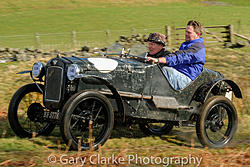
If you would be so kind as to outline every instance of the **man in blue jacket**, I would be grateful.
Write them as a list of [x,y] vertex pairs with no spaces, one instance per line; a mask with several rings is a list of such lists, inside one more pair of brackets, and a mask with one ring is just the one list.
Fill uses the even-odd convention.
[[192,20],[190,20],[187,25],[185,35],[185,42],[183,42],[178,51],[168,54],[166,56],[158,58],[148,57],[148,61],[150,60],[156,63],[162,63],[167,65],[162,68],[162,69],[164,73],[168,79],[173,88],[177,89],[175,90],[180,90],[184,88],[202,72],[203,66],[205,62],[205,48],[203,44],[203,38],[199,37],[202,35],[202,27],[200,23],[196,21]]

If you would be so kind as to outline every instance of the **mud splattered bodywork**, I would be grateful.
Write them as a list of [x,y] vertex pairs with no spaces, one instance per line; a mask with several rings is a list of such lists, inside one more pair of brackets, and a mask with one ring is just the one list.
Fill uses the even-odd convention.
[[[61,92],[67,90],[61,98],[64,102],[68,96],[82,90],[92,90],[97,91],[116,100],[116,103],[112,103],[117,112],[121,112],[127,116],[139,118],[143,118],[160,120],[179,121],[188,121],[194,113],[199,113],[200,107],[205,100],[206,96],[211,92],[210,88],[219,89],[217,92],[213,92],[213,95],[220,94],[225,94],[227,90],[227,86],[231,86],[235,87],[236,96],[242,97],[240,91],[237,92],[238,88],[234,82],[226,80],[220,73],[204,68],[203,71],[199,77],[182,90],[174,90],[171,86],[161,70],[161,66],[158,64],[154,64],[144,63],[133,59],[116,57],[102,58],[91,58],[91,61],[87,60],[90,58],[57,58],[51,60],[47,65],[47,67],[56,67],[62,63],[65,69],[71,64],[76,64],[83,69],[81,73],[81,77],[69,82],[66,76],[64,77],[64,82],[61,88],[59,87]],[[47,105],[46,103],[46,107],[55,106],[54,109],[59,109],[63,106],[58,105],[58,102],[50,102],[50,99]],[[116,64],[116,68],[113,64],[111,70],[98,68],[97,65],[101,66],[104,65],[109,66],[109,62]],[[220,84],[224,84],[224,88],[217,88]],[[70,87],[76,87],[72,92]],[[56,60],[58,64],[53,64]],[[66,69],[63,74],[66,75]],[[96,61],[96,64],[91,63]]]

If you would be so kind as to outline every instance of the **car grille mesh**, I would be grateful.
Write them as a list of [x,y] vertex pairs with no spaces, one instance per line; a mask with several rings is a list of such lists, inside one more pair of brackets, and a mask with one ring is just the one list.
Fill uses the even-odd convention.
[[48,67],[46,77],[45,95],[45,101],[50,101],[59,102],[61,97],[62,86],[63,76],[63,69],[60,67]]

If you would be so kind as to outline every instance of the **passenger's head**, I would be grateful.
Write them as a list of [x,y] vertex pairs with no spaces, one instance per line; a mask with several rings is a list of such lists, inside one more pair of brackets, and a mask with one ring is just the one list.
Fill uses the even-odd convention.
[[147,42],[148,40],[148,44],[149,54],[152,55],[157,54],[158,52],[162,50],[165,45],[166,39],[165,35],[164,35],[160,33],[156,32],[154,33],[150,33]]
[[200,37],[202,34],[202,26],[199,22],[194,20],[190,20],[187,24],[185,35],[185,40],[188,41],[189,41],[200,38]]

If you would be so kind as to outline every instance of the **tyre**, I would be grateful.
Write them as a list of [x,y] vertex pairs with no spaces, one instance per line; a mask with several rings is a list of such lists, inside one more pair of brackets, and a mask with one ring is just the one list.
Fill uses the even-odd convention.
[[204,104],[201,110],[201,112],[196,123],[196,130],[197,136],[199,140],[203,146],[207,146],[213,148],[221,148],[223,147],[231,141],[237,129],[238,119],[236,110],[234,106],[230,100],[223,96],[215,96],[210,98],[204,103]]
[[103,145],[109,137],[112,131],[114,124],[114,115],[113,111],[112,106],[108,98],[101,94],[93,91],[86,92],[81,92],[77,93],[70,98],[66,103],[63,108],[63,114],[61,126],[60,131],[61,129],[62,136],[66,143],[71,143],[71,148],[75,150],[79,149],[84,150],[88,150],[92,147],[95,151],[98,147],[98,145]]
[[[10,102],[9,107],[8,114],[8,118],[10,126],[16,135],[22,138],[28,137],[32,137],[40,135],[47,135],[51,133],[55,127],[55,124],[46,122],[42,122],[43,113],[45,109],[45,108],[43,104],[43,98],[42,94],[36,85],[37,84],[27,84],[19,89],[13,96]],[[43,85],[39,84],[39,86],[43,89]]]
[[169,123],[148,123],[144,124],[139,124],[139,126],[141,130],[145,135],[149,135],[160,136],[166,134],[167,134],[173,129],[173,125]]

